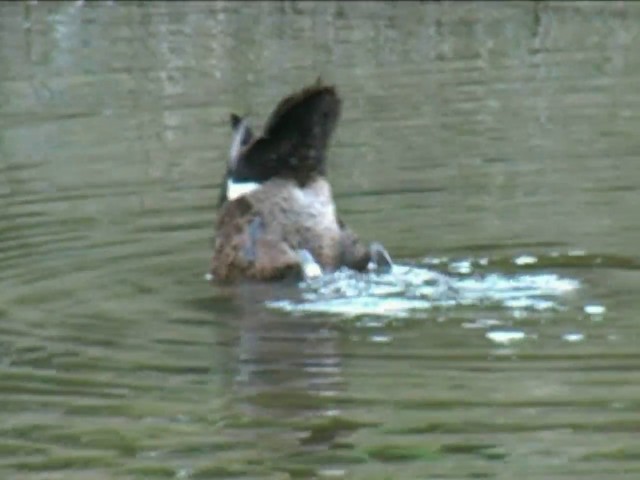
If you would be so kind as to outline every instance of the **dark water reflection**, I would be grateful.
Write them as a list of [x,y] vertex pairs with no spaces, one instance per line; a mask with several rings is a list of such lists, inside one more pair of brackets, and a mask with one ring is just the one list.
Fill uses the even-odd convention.
[[[640,373],[638,298],[640,225],[635,202],[640,181],[639,6],[630,1],[580,3],[406,3],[44,2],[0,3],[0,458],[2,478],[356,478],[637,479],[640,474]],[[341,277],[329,284],[219,289],[202,280],[209,263],[214,208],[229,142],[228,111],[247,112],[259,123],[279,97],[320,75],[337,84],[344,97],[344,114],[331,150],[330,174],[342,218],[365,237],[383,242],[402,267],[397,276],[368,283]],[[431,284],[435,271],[450,283]]]

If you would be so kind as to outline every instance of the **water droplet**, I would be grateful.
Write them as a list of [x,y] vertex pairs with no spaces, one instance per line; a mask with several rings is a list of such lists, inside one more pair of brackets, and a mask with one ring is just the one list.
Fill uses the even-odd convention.
[[323,415],[331,417],[337,417],[341,414],[340,410],[334,409],[330,409],[323,412],[322,413]]
[[526,338],[526,334],[521,331],[517,331],[498,331],[486,332],[485,337],[492,341],[496,343],[503,344],[508,344],[516,341],[520,341]]
[[486,328],[499,325],[502,323],[495,319],[478,319],[472,322],[466,322],[461,325],[465,328],[473,329]]
[[513,262],[517,265],[528,265],[537,263],[538,260],[537,257],[529,255],[521,255],[513,260]]
[[605,313],[606,312],[606,308],[602,305],[594,304],[590,304],[592,305],[585,305],[584,308],[584,312],[590,315],[601,315]]
[[375,343],[390,343],[392,339],[393,338],[387,335],[374,335],[370,337],[370,340]]
[[563,340],[570,342],[578,342],[584,340],[585,336],[584,334],[577,332],[573,333],[568,333],[562,336]]

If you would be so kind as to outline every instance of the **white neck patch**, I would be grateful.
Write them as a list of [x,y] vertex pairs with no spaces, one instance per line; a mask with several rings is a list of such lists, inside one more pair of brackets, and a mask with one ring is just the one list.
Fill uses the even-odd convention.
[[229,178],[227,181],[227,190],[226,192],[227,200],[232,201],[241,196],[248,194],[257,189],[261,186],[258,182],[235,182]]

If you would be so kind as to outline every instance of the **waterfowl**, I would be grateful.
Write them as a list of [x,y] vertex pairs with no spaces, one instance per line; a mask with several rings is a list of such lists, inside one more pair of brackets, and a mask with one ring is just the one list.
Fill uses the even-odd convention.
[[280,280],[288,277],[307,278],[344,267],[361,272],[368,269],[389,270],[392,261],[383,246],[375,242],[367,246],[338,218],[331,188],[326,175],[326,160],[328,144],[340,114],[341,101],[334,86],[324,85],[319,81],[282,99],[268,118],[260,134],[256,136],[243,117],[231,113],[230,120],[233,135],[230,157],[221,190],[210,276],[214,279],[223,282],[245,279],[260,280]]

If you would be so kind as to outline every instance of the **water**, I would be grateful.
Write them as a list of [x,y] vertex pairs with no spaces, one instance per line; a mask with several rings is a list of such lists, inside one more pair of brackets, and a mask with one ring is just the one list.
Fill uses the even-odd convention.
[[[617,2],[460,4],[294,3],[29,2],[0,4],[0,469],[3,479],[259,478],[438,479],[637,479],[640,475],[639,258],[640,223],[635,202],[640,182],[640,93],[640,5]],[[344,99],[343,115],[331,148],[330,175],[342,219],[365,238],[382,242],[398,262],[393,275],[367,278],[342,273],[306,285],[216,288],[202,280],[210,261],[215,206],[230,139],[228,112],[249,113],[254,124],[262,121],[278,99],[320,75],[337,85]]]

